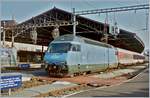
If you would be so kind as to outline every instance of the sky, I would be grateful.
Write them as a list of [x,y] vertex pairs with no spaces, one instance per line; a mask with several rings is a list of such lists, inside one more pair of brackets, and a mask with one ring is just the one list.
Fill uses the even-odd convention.
[[[15,20],[19,23],[21,23],[22,22],[46,11],[53,8],[54,6],[61,9],[71,12],[72,12],[72,8],[75,8],[76,11],[87,10],[95,9],[108,8],[117,7],[134,5],[143,4],[148,4],[149,2],[149,0],[0,0],[0,18],[3,20],[9,20],[13,18],[11,17],[15,17]],[[146,49],[150,48],[149,47],[149,35],[148,30],[142,30],[147,27],[146,26],[147,21],[146,18],[146,13],[149,11],[147,10],[140,10],[136,11],[131,11],[123,12],[109,13],[108,16],[108,22],[109,24],[113,24],[114,21],[113,20],[115,19],[117,23],[119,28],[121,28],[135,33],[141,38],[145,45]],[[84,15],[84,17],[87,17],[97,21],[104,22],[106,17],[106,14],[96,14],[92,15]]]

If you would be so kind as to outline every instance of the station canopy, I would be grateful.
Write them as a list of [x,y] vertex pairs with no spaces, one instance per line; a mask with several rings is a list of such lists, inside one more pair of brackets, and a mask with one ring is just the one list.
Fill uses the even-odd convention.
[[[77,35],[78,35],[89,38],[95,40],[103,42],[103,40],[105,33],[103,32],[105,27],[108,35],[108,43],[116,47],[117,47],[133,51],[141,53],[142,51],[143,53],[144,47],[145,47],[143,42],[142,41],[135,33],[127,31],[128,30],[119,29],[119,32],[117,36],[112,35],[114,34],[109,33],[109,25],[81,16],[76,16],[76,20],[78,21],[78,26],[77,24],[76,29]],[[25,26],[30,25],[38,24],[39,25],[36,29],[37,35],[37,40],[36,44],[39,45],[48,46],[50,42],[54,39],[52,35],[53,30],[57,27],[59,29],[59,35],[70,34],[74,33],[73,32],[73,25],[71,25],[72,19],[72,13],[57,8],[55,7],[47,11],[29,19],[17,25],[17,27]],[[33,44],[33,41],[31,37],[31,30],[33,30],[33,28],[25,28],[22,30],[26,32],[24,32],[16,37],[15,40],[15,42],[28,43]],[[6,34],[6,40],[12,41],[11,40],[11,34]],[[40,26],[40,24],[43,25],[46,23],[48,23],[52,26]],[[57,26],[56,25],[57,23]]]

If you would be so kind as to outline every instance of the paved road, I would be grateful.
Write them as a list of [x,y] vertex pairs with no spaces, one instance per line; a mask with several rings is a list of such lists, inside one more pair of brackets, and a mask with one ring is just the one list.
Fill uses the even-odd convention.
[[148,97],[149,95],[149,69],[147,68],[148,69],[144,70],[145,71],[141,73],[136,77],[135,77],[131,80],[127,82],[117,86],[109,87],[105,88],[101,88],[93,90],[83,92],[70,96],[71,97],[105,97],[103,96],[107,97],[111,97],[109,96],[114,97]]

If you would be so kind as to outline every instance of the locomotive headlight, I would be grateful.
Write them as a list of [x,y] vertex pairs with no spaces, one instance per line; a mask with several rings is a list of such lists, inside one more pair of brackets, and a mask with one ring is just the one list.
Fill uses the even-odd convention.
[[45,67],[46,69],[48,66],[48,62],[44,61],[43,64]]
[[56,65],[52,67],[54,68],[55,69],[56,69]]
[[61,62],[62,68],[62,69],[66,69],[66,64],[68,63],[65,62]]
[[48,66],[48,64],[44,64],[44,67],[47,68]]

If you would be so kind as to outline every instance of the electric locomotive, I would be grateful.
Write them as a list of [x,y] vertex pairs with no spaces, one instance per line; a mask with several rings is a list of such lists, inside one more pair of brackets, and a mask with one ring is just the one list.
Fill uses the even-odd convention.
[[[49,45],[44,57],[44,63],[46,71],[52,76],[72,76],[76,74],[87,73],[97,72],[104,71],[109,68],[117,68],[118,66],[122,66],[127,65],[134,64],[140,61],[141,64],[144,57],[144,56],[140,54],[133,52],[130,51],[130,52],[123,49],[116,48],[111,45],[96,41],[88,39],[83,37],[71,35],[72,34],[68,34],[66,35],[65,35],[58,37],[52,41]],[[136,58],[135,56],[136,54]]]

